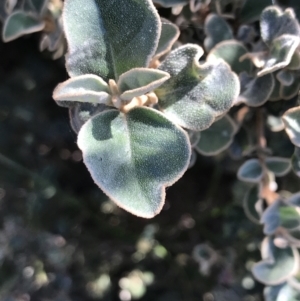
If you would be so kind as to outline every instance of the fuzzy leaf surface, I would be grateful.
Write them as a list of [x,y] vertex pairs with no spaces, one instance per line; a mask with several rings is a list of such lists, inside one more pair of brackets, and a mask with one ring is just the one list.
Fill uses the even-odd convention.
[[206,17],[204,26],[204,30],[205,32],[207,37],[205,38],[204,43],[205,48],[208,52],[217,44],[225,40],[229,40],[233,39],[233,35],[232,30],[228,23],[226,22],[224,18],[221,17],[216,14],[211,14]]
[[240,167],[237,174],[238,178],[242,181],[253,183],[258,183],[261,179],[263,175],[263,170],[261,165],[258,159],[249,159]]
[[240,21],[243,23],[248,23],[253,22],[259,20],[262,10],[271,5],[272,5],[272,0],[246,0],[244,3],[240,12]]
[[110,90],[106,82],[99,77],[95,75],[84,75],[80,76],[74,77],[58,85],[54,91],[53,96],[54,100],[59,101],[76,101],[80,102],[101,103],[107,103],[110,97]]
[[239,100],[247,104],[248,106],[255,107],[261,106],[263,104],[268,100],[273,91],[275,83],[274,77],[271,73],[261,77],[253,77],[243,72],[240,75],[241,89],[241,93],[239,96]]
[[292,275],[297,271],[299,263],[299,255],[296,248],[289,247],[282,249],[275,246],[272,239],[270,237],[266,237],[262,244],[262,249],[261,251],[263,260],[260,262],[255,264],[252,269],[252,272],[255,278],[261,282],[267,285],[276,285],[280,284],[284,282]]
[[296,108],[292,108],[285,112],[282,118],[285,125],[285,129],[292,143],[298,147],[300,147],[300,107],[294,107]]
[[15,12],[8,16],[5,20],[2,31],[2,37],[4,42],[8,42],[18,38],[19,37],[28,34],[40,31],[44,28],[45,24],[46,23],[42,20],[38,19],[37,16],[27,13],[23,11],[15,11]]
[[227,40],[229,41],[224,41],[216,45],[210,52],[208,56],[208,60],[213,60],[219,58],[221,58],[225,60],[231,67],[234,72],[238,74],[244,71],[246,72],[250,72],[252,68],[252,65],[250,60],[246,59],[240,62],[240,58],[248,52],[246,48],[242,43],[235,40]]
[[287,174],[291,169],[291,160],[286,158],[276,157],[267,157],[265,161],[267,168],[277,176],[283,176]]
[[135,67],[147,67],[151,59],[155,52],[157,46],[161,28],[159,16],[152,2],[148,0],[142,0],[138,1],[134,0],[121,1],[117,0],[66,0],[64,6],[63,20],[64,22],[64,28],[69,47],[69,51],[66,58],[67,62],[67,68],[70,76],[74,76],[86,74],[94,74],[100,76],[106,81],[110,79],[118,79],[121,74]]
[[156,51],[155,55],[156,59],[167,53],[171,48],[178,38],[180,34],[180,31],[178,27],[167,19],[162,18],[161,21],[161,25],[162,25],[161,29],[161,33]]
[[226,149],[230,145],[233,140],[234,135],[236,131],[236,126],[233,120],[227,115],[219,120],[215,121],[209,128],[201,132],[201,136],[199,141],[196,146],[196,150],[202,155],[211,156],[215,155]]
[[134,97],[140,96],[145,94],[153,90],[158,87],[171,77],[167,72],[154,69],[140,68],[135,68],[122,74],[119,79],[117,84],[119,89],[121,93],[121,98],[126,100],[130,100]]
[[188,167],[191,153],[189,139],[186,133],[180,128],[171,123],[163,114],[152,109],[143,107],[137,107],[124,114],[115,110],[106,111],[91,118],[82,126],[78,136],[78,144],[83,153],[83,159],[95,182],[107,195],[121,207],[134,214],[149,219],[159,213],[164,203],[166,186],[170,186],[180,178]]
[[188,0],[154,0],[153,2],[160,4],[164,7],[171,7],[180,5],[184,5],[188,3]]
[[159,69],[168,72],[172,77],[158,88],[155,92],[159,100],[159,107],[171,121],[185,128],[197,131],[203,130],[207,128],[214,122],[215,118],[223,114],[228,111],[239,92],[239,82],[237,76],[231,71],[229,66],[222,60],[214,60],[201,65],[197,62],[203,53],[202,48],[196,45],[188,44],[172,51],[159,67]]

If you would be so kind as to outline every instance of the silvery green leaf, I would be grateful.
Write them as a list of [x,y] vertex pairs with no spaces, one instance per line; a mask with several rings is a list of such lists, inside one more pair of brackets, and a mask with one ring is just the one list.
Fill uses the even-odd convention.
[[245,0],[244,3],[240,12],[239,19],[241,23],[251,23],[255,21],[259,20],[262,10],[268,6],[272,5],[272,0]]
[[282,200],[277,200],[271,204],[264,212],[261,218],[261,223],[264,224],[264,234],[269,235],[270,235],[274,234],[276,230],[280,225],[280,221],[279,210],[284,204]]
[[280,82],[277,79],[275,75],[274,77],[274,87],[272,92],[270,96],[269,95],[269,100],[272,101],[276,101],[281,100],[280,90],[281,86]]
[[102,103],[105,104],[109,104],[110,100],[110,90],[106,82],[101,78],[95,75],[88,74],[90,75],[83,75],[72,78],[58,85],[53,92],[53,96],[54,100],[59,101],[69,101],[88,102],[96,104]]
[[109,107],[103,104],[98,104],[79,102],[75,102],[69,109],[69,111],[70,123],[74,132],[78,134],[83,124],[89,120],[92,117],[100,113],[111,109],[111,107]]
[[201,132],[199,132],[188,130],[188,132],[187,130],[190,141],[191,147],[195,147],[199,141],[201,136]]
[[45,10],[49,1],[50,0],[29,0],[29,1],[34,8],[37,12],[38,14],[42,14]]
[[63,20],[66,37],[68,42],[69,50],[66,58],[68,71],[71,77],[86,74],[94,74],[100,76],[106,81],[113,79],[117,80],[120,75],[133,68],[140,67],[147,67],[155,52],[160,34],[161,28],[159,16],[152,2],[148,0],[142,0],[138,1],[134,0],[121,1],[117,0],[66,0],[64,4]]
[[197,154],[195,150],[193,148],[192,151],[190,161],[188,168],[188,169],[192,168],[195,164],[197,159]]
[[142,68],[134,68],[122,74],[119,78],[117,83],[119,90],[121,94],[120,97],[125,100],[130,100],[134,97],[140,96],[150,92],[157,88],[170,78],[170,75],[166,72],[154,69]]
[[291,159],[292,168],[295,174],[299,177],[300,177],[300,148],[296,147],[295,146],[295,151]]
[[297,146],[298,147],[300,147],[300,107],[294,107],[285,112],[282,118],[285,125],[285,130],[293,144]]
[[238,99],[243,102],[252,107],[256,107],[260,106],[266,102],[269,98],[273,91],[275,82],[272,74],[267,74],[261,77],[254,77],[250,76],[243,72],[240,74],[241,88],[241,93]]
[[239,180],[251,183],[259,183],[263,175],[263,170],[261,165],[258,159],[248,159],[239,169],[237,175]]
[[291,169],[291,160],[286,158],[276,157],[267,157],[265,161],[266,165],[267,168],[277,176],[283,176],[287,174]]
[[23,11],[15,11],[5,19],[3,26],[2,34],[2,38],[4,42],[8,42],[18,38],[19,37],[28,34],[40,31],[44,28],[45,22],[34,15]]
[[171,7],[180,5],[184,5],[188,3],[188,0],[153,0],[153,2],[157,3],[163,6],[164,7]]
[[300,301],[300,294],[299,290],[294,289],[291,285],[287,284],[283,286],[278,295],[276,301],[282,301],[280,300],[287,301]]
[[259,197],[259,190],[257,185],[249,189],[245,195],[244,199],[243,200],[243,206],[246,216],[253,222],[257,224],[260,224],[261,213],[259,209],[260,206],[262,201]]
[[283,85],[286,86],[290,86],[294,81],[294,77],[293,73],[288,70],[284,69],[282,70],[280,70],[276,75],[277,80]]
[[298,94],[300,87],[300,82],[299,75],[298,77],[294,77],[294,80],[292,84],[288,86],[281,85],[280,88],[280,93],[281,99],[288,100],[289,100]]
[[286,9],[283,13],[280,8],[276,6],[271,6],[262,11],[260,26],[262,39],[268,46],[270,50],[269,54],[265,61],[263,69],[258,74],[258,76],[262,76],[268,73],[284,68],[290,63],[294,53],[300,42],[300,29],[294,13],[292,9]]
[[5,10],[5,13],[9,15],[12,13],[18,1],[19,0],[4,0],[3,4],[1,4],[0,5],[1,6],[3,5]]
[[270,237],[266,237],[263,242],[261,248],[262,260],[254,265],[252,269],[252,273],[257,280],[267,285],[277,285],[282,283],[297,272],[299,264],[299,254],[296,248],[292,247],[283,248],[279,248],[274,245],[273,241]]
[[292,205],[295,206],[300,207],[300,194],[299,192],[294,194],[288,198],[287,203]]
[[287,65],[287,69],[292,70],[299,70],[300,68],[300,51],[297,49],[294,53],[288,66]]
[[257,75],[260,76],[270,73],[288,66],[295,51],[299,44],[300,40],[300,35],[296,36],[285,34],[273,40],[269,53],[265,61],[263,69],[258,72]]
[[287,9],[283,11],[277,6],[269,6],[263,11],[261,15],[260,24],[261,36],[263,40],[267,45],[272,46],[273,41],[277,38],[284,35],[299,37],[300,33],[300,28],[294,13],[293,9]]
[[248,52],[246,48],[242,43],[235,40],[228,40],[220,43],[215,46],[210,52],[208,56],[208,60],[213,60],[219,58],[223,59],[230,65],[232,70],[236,73],[238,74],[244,71],[249,73],[251,71],[252,67],[251,61],[248,59],[241,61],[240,62],[240,58],[246,54]]
[[232,30],[228,23],[222,17],[212,13],[207,16],[205,20],[204,26],[204,30],[206,35],[206,37],[204,41],[204,46],[207,52],[208,52],[217,44],[225,40],[230,40],[234,38],[233,35]]
[[162,27],[161,28],[161,32],[157,48],[154,56],[156,59],[159,58],[167,53],[171,50],[172,46],[177,40],[180,34],[180,31],[178,27],[167,19],[161,18],[161,23]]
[[283,206],[279,208],[279,212],[280,226],[286,229],[288,229],[292,230],[298,228],[300,225],[300,216],[298,211],[296,207],[292,206]]
[[274,132],[278,132],[284,130],[284,124],[280,116],[276,116],[272,115],[269,114],[267,118],[267,124],[271,131]]
[[237,34],[237,39],[242,42],[245,43],[252,43],[257,34],[256,33],[253,26],[247,25],[242,25],[240,26],[239,26]]
[[276,286],[270,286],[265,288],[264,291],[264,295],[265,301],[300,301],[300,291],[294,288],[288,283],[283,283],[283,284]]
[[236,132],[237,128],[233,120],[226,114],[223,118],[216,121],[207,129],[201,132],[201,136],[199,141],[196,146],[196,150],[202,155],[211,156],[215,155],[228,148],[231,143]]
[[209,127],[214,121],[218,117],[224,114],[232,105],[233,101],[237,98],[239,91],[239,82],[237,76],[231,71],[229,66],[222,60],[212,60],[200,65],[198,61],[203,53],[202,48],[196,45],[191,44],[187,44],[176,49],[171,52],[159,67],[159,69],[168,72],[172,77],[158,88],[155,92],[159,100],[159,107],[171,121],[185,128],[197,131],[203,130]]
[[163,114],[153,109],[144,107],[135,107],[126,114],[115,110],[111,110],[98,114],[87,121],[82,127],[78,136],[78,144],[83,153],[83,159],[95,182],[117,205],[134,214],[149,219],[159,213],[164,203],[166,187],[171,185],[181,177],[189,165],[191,150],[188,136],[185,131],[171,123]]

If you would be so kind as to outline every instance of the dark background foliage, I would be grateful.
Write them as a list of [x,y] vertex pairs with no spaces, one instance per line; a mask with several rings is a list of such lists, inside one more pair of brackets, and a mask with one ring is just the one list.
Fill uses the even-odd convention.
[[[129,296],[142,300],[170,301],[217,300],[261,300],[262,285],[253,281],[249,269],[252,263],[260,259],[258,247],[263,235],[261,227],[254,225],[246,218],[241,203],[245,187],[236,180],[235,171],[241,162],[234,162],[222,154],[213,158],[198,157],[197,162],[173,187],[168,189],[166,205],[158,216],[150,220],[138,218],[114,206],[93,182],[81,159],[81,155],[76,144],[76,136],[69,124],[67,109],[58,106],[52,99],[52,92],[55,86],[68,78],[64,66],[64,59],[52,61],[47,54],[38,52],[37,45],[38,35],[31,35],[6,44],[0,42],[0,300],[10,301],[14,300],[72,300],[76,301],[101,300],[130,300]],[[205,273],[205,266],[201,270],[193,252],[198,244],[209,246],[216,258],[209,267],[210,273]],[[207,264],[210,256],[206,254],[200,254]],[[130,284],[136,292],[131,291]]]

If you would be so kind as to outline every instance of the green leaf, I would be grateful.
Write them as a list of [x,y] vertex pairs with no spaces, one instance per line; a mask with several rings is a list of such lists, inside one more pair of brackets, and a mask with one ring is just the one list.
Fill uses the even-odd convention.
[[264,212],[261,218],[261,223],[264,224],[264,232],[266,235],[270,235],[274,234],[277,229],[280,225],[280,220],[279,209],[285,205],[282,200],[277,200],[271,204]]
[[33,7],[34,7],[38,14],[40,14],[44,12],[47,6],[48,2],[48,0],[29,0],[31,3]]
[[216,45],[210,52],[208,56],[208,60],[214,60],[218,58],[224,59],[227,63],[231,66],[232,70],[238,74],[244,71],[250,73],[252,68],[252,64],[250,60],[246,59],[240,62],[240,58],[248,52],[246,48],[242,43],[235,40],[227,40],[229,41],[224,41]]
[[299,177],[300,177],[300,148],[296,147],[295,146],[295,151],[291,159],[292,168],[295,174]]
[[284,206],[280,208],[279,207],[279,212],[280,224],[281,226],[287,229],[294,229],[300,226],[300,216],[298,210],[293,206]]
[[277,101],[281,99],[280,91],[281,85],[279,81],[277,79],[275,75],[274,80],[274,87],[272,92],[270,96],[269,95],[269,100],[272,101]]
[[278,157],[270,157],[266,158],[265,162],[268,169],[269,170],[275,174],[275,176],[279,176],[278,177],[286,175],[291,169],[291,163],[290,159]]
[[163,83],[170,78],[170,75],[166,72],[154,69],[140,68],[135,68],[122,74],[119,79],[117,83],[121,94],[120,97],[125,100],[130,100],[134,97],[140,96],[152,91]]
[[36,16],[26,12],[22,11],[16,11],[10,15],[6,18],[4,23],[3,26],[2,38],[4,42],[8,42],[18,38],[19,37],[28,34],[40,31],[45,27],[45,24],[43,20],[41,20]]
[[300,292],[292,287],[289,283],[286,283],[276,286],[265,287],[264,294],[265,301],[300,301]]
[[161,33],[156,51],[155,56],[156,60],[157,59],[162,56],[169,52],[171,50],[172,46],[177,40],[180,34],[180,32],[179,28],[168,20],[163,18],[161,18],[161,25],[162,25],[161,29]]
[[117,0],[84,0],[66,0],[64,6],[63,20],[65,33],[68,42],[69,50],[67,57],[67,68],[70,76],[74,76],[86,74],[94,74],[100,76],[106,81],[113,79],[117,80],[121,74],[133,68],[140,67],[147,67],[155,52],[160,34],[161,28],[160,20],[157,12],[152,2],[148,0],[142,0],[138,1],[134,0],[121,1]]
[[300,207],[300,193],[296,193],[294,194],[290,197],[288,198],[287,203],[292,205],[295,206]]
[[299,45],[300,39],[298,36],[289,35],[285,34],[273,40],[269,53],[265,60],[263,69],[258,72],[256,76],[262,76],[266,74],[270,73],[288,66],[291,61],[293,54]]
[[275,82],[274,78],[272,74],[267,74],[261,77],[253,77],[243,72],[240,75],[241,89],[241,93],[238,99],[243,102],[252,107],[256,107],[260,106],[266,102],[269,98],[273,91]]
[[282,99],[287,100],[288,100],[297,95],[299,91],[300,86],[299,77],[300,76],[296,77],[295,77],[293,82],[291,85],[287,86],[281,85],[280,88],[280,95]]
[[292,143],[298,147],[300,147],[300,107],[294,107],[296,108],[292,108],[285,112],[282,118],[285,125],[285,129]]
[[211,156],[215,155],[228,148],[231,143],[236,132],[237,128],[233,120],[226,114],[222,119],[216,121],[207,129],[201,132],[201,136],[199,141],[196,146],[196,150],[202,155]]
[[59,101],[69,101],[88,102],[97,104],[101,103],[108,104],[110,100],[110,90],[106,82],[103,81],[103,79],[95,75],[82,75],[70,79],[58,85],[53,92],[53,96],[54,100]]
[[286,9],[283,13],[280,8],[276,6],[271,6],[262,11],[260,26],[262,39],[268,46],[270,50],[265,62],[262,70],[258,72],[258,76],[262,76],[266,74],[283,68],[289,65],[292,59],[294,53],[300,42],[300,29],[294,13],[292,9]]
[[277,6],[270,6],[265,9],[262,13],[260,23],[261,36],[263,40],[267,45],[271,46],[274,40],[279,37],[283,35],[288,35],[298,37],[300,33],[300,31],[298,23],[294,13],[292,9],[287,9],[283,11]]
[[296,248],[289,247],[282,249],[275,246],[272,239],[270,237],[266,237],[263,242],[261,251],[263,260],[260,262],[255,264],[252,269],[252,273],[257,280],[267,285],[276,285],[280,284],[284,282],[290,277],[297,272],[299,263],[299,255]]
[[74,132],[78,134],[83,124],[89,120],[92,117],[111,108],[103,104],[99,104],[97,105],[90,103],[85,103],[75,102],[69,109],[69,111],[70,123]]
[[175,123],[185,128],[197,131],[203,130],[209,127],[217,117],[223,115],[232,105],[239,92],[239,82],[237,77],[230,69],[228,65],[221,60],[216,60],[199,65],[198,61],[204,51],[198,45],[188,44],[172,51],[160,66],[159,69],[168,72],[172,77],[155,91],[156,95],[158,96],[160,109],[165,113],[167,117]]
[[206,37],[204,41],[204,46],[207,52],[208,52],[217,44],[225,40],[230,40],[234,38],[233,35],[232,30],[228,23],[221,17],[215,14],[210,14],[206,17],[204,25],[204,29],[206,36]]
[[272,0],[246,0],[243,5],[241,10],[240,13],[239,19],[241,23],[251,23],[255,21],[259,20],[262,10],[268,6],[272,5]]
[[153,0],[153,2],[160,4],[165,7],[172,7],[180,5],[184,5],[188,3],[188,0]]
[[198,132],[189,130],[187,131],[189,136],[191,147],[195,147],[199,141],[201,136],[201,132]]
[[288,66],[287,67],[288,70],[296,70],[300,69],[300,51],[297,49],[294,53],[290,62]]
[[106,111],[95,116],[87,121],[82,127],[78,136],[78,144],[83,153],[83,159],[95,182],[117,205],[134,214],[146,218],[151,218],[160,212],[164,203],[166,186],[170,186],[180,178],[188,167],[191,153],[189,139],[185,131],[171,123],[163,114],[153,109],[142,107],[137,107],[124,114],[115,110]]
[[260,220],[261,216],[260,217],[261,212],[258,210],[260,206],[262,201],[259,197],[259,190],[257,185],[249,189],[246,194],[243,200],[243,206],[246,216],[253,222],[257,224],[260,224]]
[[261,165],[258,159],[248,159],[239,169],[237,175],[240,180],[243,181],[251,183],[259,183],[263,175],[263,170]]
[[282,70],[280,70],[276,75],[277,80],[283,85],[286,86],[290,86],[294,81],[294,77],[293,73],[288,70],[284,69]]

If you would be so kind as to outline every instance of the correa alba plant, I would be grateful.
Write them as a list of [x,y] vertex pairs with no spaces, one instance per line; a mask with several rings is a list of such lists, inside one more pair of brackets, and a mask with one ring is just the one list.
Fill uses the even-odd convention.
[[[202,131],[208,128],[219,118],[229,110],[239,93],[239,81],[237,76],[223,59],[213,59],[199,63],[204,51],[199,45],[187,44],[170,51],[178,35],[178,30],[175,25],[160,18],[152,2],[147,0],[109,1],[101,1],[87,0],[83,5],[81,0],[65,1],[63,16],[64,28],[69,47],[66,59],[66,64],[70,79],[56,87],[53,98],[59,103],[72,106],[74,102],[89,104],[92,110],[79,109],[75,115],[89,115],[78,132],[78,145],[83,154],[83,159],[95,182],[113,201],[126,210],[141,217],[150,218],[159,213],[164,204],[166,187],[171,185],[181,177],[189,166],[192,148],[187,130]],[[167,56],[161,63],[159,58],[169,52]]]
[[[69,108],[70,122],[78,137],[78,145],[83,154],[83,160],[96,184],[120,207],[140,217],[151,218],[160,212],[164,204],[166,187],[175,183],[196,160],[197,155],[212,156],[226,153],[233,159],[243,160],[237,172],[238,179],[250,185],[241,203],[250,221],[263,226],[264,238],[261,245],[262,260],[253,266],[252,271],[255,278],[266,285],[264,293],[266,301],[300,300],[300,270],[298,249],[300,245],[300,195],[297,187],[290,192],[278,178],[290,176],[300,177],[300,107],[297,97],[300,87],[300,2],[281,0],[127,0],[65,0],[62,16],[63,29],[67,42],[66,67],[70,78],[56,87],[53,97],[59,105]],[[52,3],[55,7],[56,1],[7,0],[0,13],[3,24],[3,40],[8,41],[28,33],[42,30],[45,26],[46,4]],[[171,8],[174,23],[159,16],[157,7]],[[52,51],[54,35],[47,35],[42,45]]]

